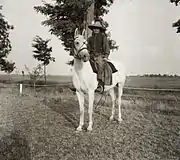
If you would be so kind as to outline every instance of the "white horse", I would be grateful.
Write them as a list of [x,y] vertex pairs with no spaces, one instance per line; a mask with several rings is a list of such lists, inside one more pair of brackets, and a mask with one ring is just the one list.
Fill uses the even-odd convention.
[[[72,71],[72,76],[73,84],[76,89],[76,93],[78,98],[79,104],[80,114],[80,118],[79,125],[76,130],[78,131],[82,131],[82,127],[84,124],[84,103],[85,95],[87,92],[89,99],[89,106],[88,110],[89,118],[89,124],[87,129],[88,131],[92,131],[93,121],[92,117],[94,100],[95,91],[97,87],[98,83],[97,78],[97,74],[93,72],[92,68],[89,61],[89,56],[90,58],[87,48],[87,41],[85,37],[85,30],[83,30],[82,34],[79,34],[79,32],[77,28],[76,29],[74,35],[74,63]],[[104,91],[109,93],[111,97],[112,101],[112,113],[110,117],[110,121],[114,119],[116,97],[114,89],[116,85],[118,88],[118,110],[119,108],[118,121],[120,122],[122,121],[121,108],[121,98],[126,77],[125,70],[123,66],[120,62],[116,63],[118,62],[111,61],[114,65],[118,71],[114,73],[113,74],[112,81],[112,85],[106,86],[104,87]]]

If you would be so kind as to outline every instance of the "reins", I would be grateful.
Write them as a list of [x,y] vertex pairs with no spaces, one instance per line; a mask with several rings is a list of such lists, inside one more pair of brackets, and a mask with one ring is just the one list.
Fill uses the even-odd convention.
[[[103,97],[105,92],[104,93],[104,89],[103,92],[101,96],[101,97],[98,102],[95,106],[94,109],[96,110],[100,107],[98,107]],[[103,106],[106,100],[107,94],[105,94],[105,100],[103,104]]]
[[[79,54],[80,52],[86,49],[87,51],[88,48],[87,47],[83,47],[84,44],[85,46],[86,42],[82,42],[84,43],[82,44],[79,50],[77,50],[77,49],[74,45],[74,48],[76,52],[76,54],[74,54],[74,58],[81,59],[80,55]],[[74,39],[75,40],[77,37]]]

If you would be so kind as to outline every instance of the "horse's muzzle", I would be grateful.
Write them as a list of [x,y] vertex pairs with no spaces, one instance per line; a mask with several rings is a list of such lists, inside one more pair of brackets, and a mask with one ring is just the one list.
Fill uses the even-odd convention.
[[85,62],[89,61],[90,57],[89,56],[85,56],[81,59]]
[[88,52],[83,52],[81,55],[81,57],[82,61],[86,62],[90,60],[90,56]]

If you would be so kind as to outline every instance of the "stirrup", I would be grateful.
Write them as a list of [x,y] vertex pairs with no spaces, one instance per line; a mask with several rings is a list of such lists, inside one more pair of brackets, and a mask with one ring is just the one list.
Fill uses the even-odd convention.
[[95,91],[95,92],[102,93],[104,92],[104,87],[101,85],[99,85]]

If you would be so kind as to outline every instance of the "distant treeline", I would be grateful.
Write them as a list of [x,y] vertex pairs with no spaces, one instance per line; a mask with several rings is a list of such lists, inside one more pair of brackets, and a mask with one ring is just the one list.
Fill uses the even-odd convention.
[[179,75],[173,74],[175,75],[165,74],[145,74],[143,75],[139,75],[137,76],[146,77],[180,77]]

